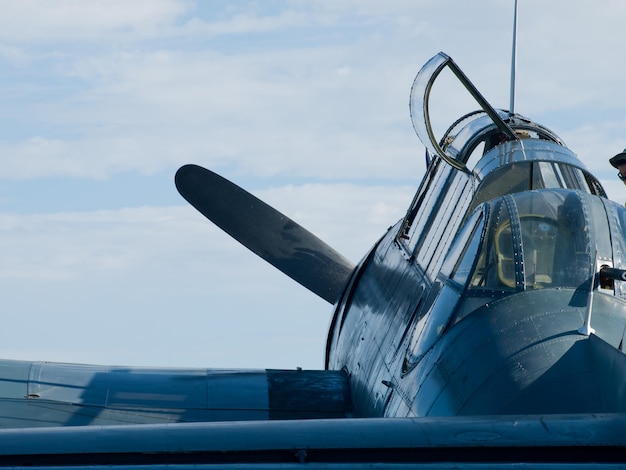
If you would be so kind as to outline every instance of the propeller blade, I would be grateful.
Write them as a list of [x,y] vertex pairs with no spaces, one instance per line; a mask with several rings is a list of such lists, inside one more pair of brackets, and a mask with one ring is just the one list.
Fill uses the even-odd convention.
[[310,232],[286,216],[231,182],[211,171],[196,165],[185,165],[178,170],[175,177],[176,186],[180,194],[193,206],[206,217],[227,233],[249,249],[305,287],[332,304],[336,302],[350,274],[354,268],[354,264]]

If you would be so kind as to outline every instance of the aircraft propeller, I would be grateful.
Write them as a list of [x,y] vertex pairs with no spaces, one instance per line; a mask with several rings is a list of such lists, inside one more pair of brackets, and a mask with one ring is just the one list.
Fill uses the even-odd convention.
[[313,234],[289,218],[233,183],[215,173],[200,166],[190,164],[182,167],[177,171],[175,178],[176,187],[181,195],[202,214],[235,239],[259,256],[308,289],[332,304],[337,301],[343,287],[354,268],[354,264]]

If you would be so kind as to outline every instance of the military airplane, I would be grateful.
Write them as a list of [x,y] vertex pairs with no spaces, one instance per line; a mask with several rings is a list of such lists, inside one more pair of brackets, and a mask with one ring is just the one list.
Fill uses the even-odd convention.
[[[430,155],[426,172],[405,217],[393,224],[356,266],[300,225],[221,176],[194,164],[180,167],[174,180],[181,195],[204,215],[245,246],[333,306],[324,370],[157,369],[0,360],[0,466],[84,466],[240,468],[292,468],[301,464],[326,468],[384,467],[403,468],[504,468],[524,464],[523,468],[617,466],[626,463],[626,208],[608,200],[601,184],[553,131],[514,112],[493,108],[448,54],[438,53],[418,73],[411,89],[410,108],[414,128]],[[443,70],[450,71],[478,104],[478,110],[460,117],[440,136],[435,136],[430,111],[431,90]]]

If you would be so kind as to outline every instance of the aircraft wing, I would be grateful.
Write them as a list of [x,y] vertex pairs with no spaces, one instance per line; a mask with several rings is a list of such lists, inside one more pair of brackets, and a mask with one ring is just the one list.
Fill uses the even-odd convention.
[[127,468],[292,468],[305,463],[307,468],[341,469],[352,468],[496,468],[615,468],[626,460],[623,450],[626,444],[625,415],[615,415],[569,415],[476,417],[314,420],[302,421],[253,421],[247,422],[68,427],[0,430],[0,461],[7,466],[52,467]]
[[123,425],[192,422],[326,418],[337,418],[350,416],[351,402],[347,375],[342,371],[308,370],[262,370],[151,368],[89,365],[4,360],[0,362],[0,428]]

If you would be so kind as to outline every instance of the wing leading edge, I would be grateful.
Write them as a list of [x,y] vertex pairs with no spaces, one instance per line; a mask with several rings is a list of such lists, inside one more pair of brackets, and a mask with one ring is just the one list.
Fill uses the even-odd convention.
[[483,468],[487,465],[491,468],[545,468],[552,465],[558,468],[615,468],[625,460],[623,450],[626,440],[624,415],[600,415],[570,416],[547,415],[527,417],[519,416],[383,419],[379,418],[365,419],[208,423],[90,427],[70,427],[43,429],[0,430],[0,459],[4,465],[53,466],[57,468],[93,465],[186,468],[190,465],[205,465],[216,468],[224,466],[242,468],[289,468],[306,462],[308,468],[390,468]]

